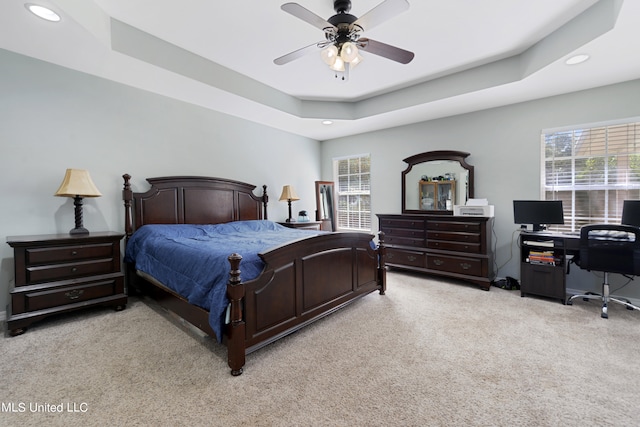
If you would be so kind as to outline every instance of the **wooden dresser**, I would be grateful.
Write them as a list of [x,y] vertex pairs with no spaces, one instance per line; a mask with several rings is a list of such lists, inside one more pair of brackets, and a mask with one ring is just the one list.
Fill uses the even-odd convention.
[[11,291],[11,304],[7,322],[9,333],[14,336],[23,333],[29,325],[51,315],[96,305],[110,305],[119,310],[126,306],[127,300],[124,285],[124,276],[121,270],[120,242],[124,235],[120,233],[110,232],[100,232],[84,235],[76,235],[62,234],[7,237],[7,242],[14,250],[15,278],[15,287]]
[[493,269],[494,260],[491,242],[493,218],[443,215],[417,214],[378,214],[380,231],[384,233],[384,244],[386,248],[386,266],[450,277],[472,282],[489,291],[494,274]]

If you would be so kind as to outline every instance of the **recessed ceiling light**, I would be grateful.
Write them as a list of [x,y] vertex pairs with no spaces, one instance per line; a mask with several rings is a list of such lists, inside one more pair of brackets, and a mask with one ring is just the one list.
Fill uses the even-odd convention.
[[43,6],[28,3],[24,5],[30,12],[43,19],[53,22],[57,22],[61,20],[61,17],[57,13],[50,9]]
[[565,64],[570,65],[574,65],[582,63],[589,59],[591,57],[587,54],[580,54],[572,56],[565,61]]
[[324,125],[329,125],[333,124],[333,121],[329,120],[323,120],[322,123]]

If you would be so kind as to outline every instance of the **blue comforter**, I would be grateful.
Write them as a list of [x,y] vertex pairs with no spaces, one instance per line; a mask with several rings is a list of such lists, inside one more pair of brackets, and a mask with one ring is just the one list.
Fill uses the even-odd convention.
[[258,254],[270,248],[296,240],[313,236],[321,232],[288,228],[267,220],[242,221],[213,225],[146,225],[139,228],[128,241],[124,258],[127,263],[134,263],[136,269],[148,274],[187,299],[192,304],[202,307],[210,312],[209,322],[219,341],[221,340],[226,308],[228,304],[226,289],[230,268],[227,256],[233,253],[239,253],[243,258],[241,264],[241,277],[244,282],[257,278],[263,270],[264,264]]

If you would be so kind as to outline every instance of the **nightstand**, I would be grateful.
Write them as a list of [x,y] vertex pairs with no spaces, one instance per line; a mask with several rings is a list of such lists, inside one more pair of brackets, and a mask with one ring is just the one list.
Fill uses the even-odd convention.
[[302,222],[279,222],[279,224],[289,228],[303,229],[312,230],[320,230],[321,228],[321,222],[319,221],[308,221],[304,222],[300,221]]
[[124,275],[121,270],[120,245],[123,234],[114,232],[97,232],[84,235],[59,234],[7,237],[7,243],[14,249],[15,287],[11,290],[10,311],[7,318],[7,324],[10,335],[14,336],[24,333],[27,327],[33,323],[52,315],[98,305],[114,306],[118,310],[125,309],[127,298],[124,286]]

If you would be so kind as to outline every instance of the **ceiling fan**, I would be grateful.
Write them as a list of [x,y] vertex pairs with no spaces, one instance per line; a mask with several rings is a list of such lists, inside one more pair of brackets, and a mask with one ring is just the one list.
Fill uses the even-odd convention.
[[342,78],[348,77],[349,68],[358,64],[362,59],[359,49],[404,64],[411,62],[415,53],[374,40],[361,37],[362,32],[372,28],[408,9],[409,5],[408,0],[385,0],[359,18],[348,13],[351,8],[351,0],[334,0],[334,9],[336,14],[326,20],[320,17],[297,3],[286,3],[281,6],[282,10],[322,30],[325,35],[325,39],[289,53],[274,60],[276,65],[283,65],[321,48],[321,57],[336,73],[343,73]]

